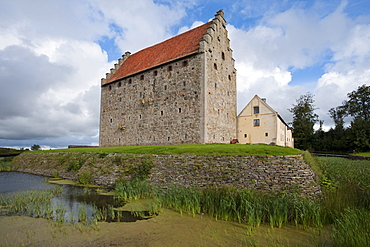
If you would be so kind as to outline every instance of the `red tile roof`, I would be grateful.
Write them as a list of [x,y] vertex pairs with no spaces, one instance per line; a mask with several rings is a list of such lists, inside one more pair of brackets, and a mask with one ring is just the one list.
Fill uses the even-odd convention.
[[210,22],[191,30],[176,36],[156,45],[149,47],[131,55],[124,62],[117,70],[104,84],[108,84],[109,83],[117,80],[160,65],[183,57],[194,53],[199,51],[199,43],[205,33],[211,22]]

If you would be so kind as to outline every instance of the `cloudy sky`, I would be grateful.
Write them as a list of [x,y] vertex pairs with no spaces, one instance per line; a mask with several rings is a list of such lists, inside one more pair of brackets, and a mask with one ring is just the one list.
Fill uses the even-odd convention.
[[314,96],[317,113],[328,129],[333,124],[327,113],[330,108],[341,105],[347,94],[363,84],[370,85],[370,0],[364,0],[258,0],[239,0],[233,1],[217,0],[66,0],[0,0],[0,146],[13,147],[29,147],[35,143],[45,148],[65,147],[69,144],[97,145],[98,141],[100,93],[100,80],[125,51],[135,52],[162,41],[210,20],[219,9],[224,10],[237,69],[238,101],[238,113],[255,94],[267,98],[267,102],[288,122],[293,118],[288,110],[301,95],[311,92]]

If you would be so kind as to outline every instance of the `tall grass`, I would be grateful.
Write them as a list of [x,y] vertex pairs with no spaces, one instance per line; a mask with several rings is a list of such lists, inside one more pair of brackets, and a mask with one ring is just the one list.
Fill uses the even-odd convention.
[[323,177],[322,185],[323,189],[322,213],[325,217],[324,222],[334,224],[333,231],[333,241],[336,246],[370,246],[370,161],[362,160],[351,160],[340,158],[320,158]]
[[206,214],[217,219],[235,221],[246,224],[252,227],[257,227],[262,223],[268,224],[272,227],[280,227],[291,224],[305,228],[312,226],[321,229],[322,225],[320,212],[321,208],[320,203],[312,199],[293,194],[265,192],[261,192],[224,187],[225,188],[198,188],[194,187],[188,188],[174,185],[164,189],[160,190],[150,186],[146,181],[126,181],[116,184],[116,197],[126,200],[136,200],[142,198],[151,198],[157,201],[156,205],[173,209],[180,212],[180,214],[186,213],[194,216],[198,214]]
[[333,229],[333,236],[334,244],[337,246],[355,247],[362,246],[370,246],[370,211],[363,209],[346,209],[342,215],[337,219],[335,221]]

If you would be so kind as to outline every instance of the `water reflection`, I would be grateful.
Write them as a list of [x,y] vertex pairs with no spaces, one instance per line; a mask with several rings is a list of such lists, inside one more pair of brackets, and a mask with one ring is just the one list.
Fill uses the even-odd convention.
[[[50,190],[56,188],[62,188],[61,193],[56,194],[52,199],[51,203],[53,210],[54,220],[58,217],[62,217],[62,221],[71,222],[76,222],[83,217],[88,221],[90,220],[97,209],[110,208],[119,206],[118,204],[111,195],[101,195],[93,188],[82,187],[70,185],[48,184],[45,177],[29,174],[14,172],[0,172],[0,195],[4,196],[21,192],[25,192],[33,190]],[[139,219],[134,217],[128,212],[122,212],[122,221],[131,222],[138,220]]]

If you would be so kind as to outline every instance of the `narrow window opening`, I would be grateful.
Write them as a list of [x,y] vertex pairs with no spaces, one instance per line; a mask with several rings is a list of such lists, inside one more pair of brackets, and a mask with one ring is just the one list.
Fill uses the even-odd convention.
[[142,92],[140,92],[140,99],[142,96]]
[[265,136],[268,137],[268,133],[265,133]]
[[110,92],[112,88],[111,85],[109,85],[108,89]]
[[182,62],[184,63],[182,64],[183,66],[184,67],[188,66],[188,61],[186,60]]
[[247,134],[244,134],[244,138],[247,138]]
[[163,116],[164,114],[163,110],[162,112],[161,110],[160,115]]
[[216,84],[215,82],[214,87],[217,88],[217,83]]
[[231,75],[228,75],[228,79],[231,80]]
[[142,119],[142,115],[140,113],[139,118],[140,119]]
[[128,84],[132,84],[132,79],[129,79],[128,82]]
[[256,106],[254,108],[254,114],[259,114],[259,108],[260,107]]
[[112,121],[112,117],[110,120],[110,123],[112,123],[113,119]]
[[144,75],[141,75],[140,78],[140,80],[144,80]]
[[122,85],[122,83],[120,81],[118,84],[118,87],[121,87]]
[[260,126],[260,119],[254,119],[254,127],[256,127]]
[[182,111],[182,109],[180,108],[178,108],[178,112],[181,113]]
[[164,88],[164,90],[167,90],[167,85],[165,85]]
[[170,137],[166,138],[169,140],[167,141],[170,141]]
[[186,81],[183,81],[183,85],[185,88],[186,85]]
[[171,65],[169,66],[168,67],[168,71],[172,71],[173,69]]
[[217,65],[218,64],[214,63],[214,69],[217,70]]
[[222,60],[225,60],[225,53],[223,51],[221,54]]
[[157,76],[158,75],[158,71],[156,69],[153,73],[154,76]]

